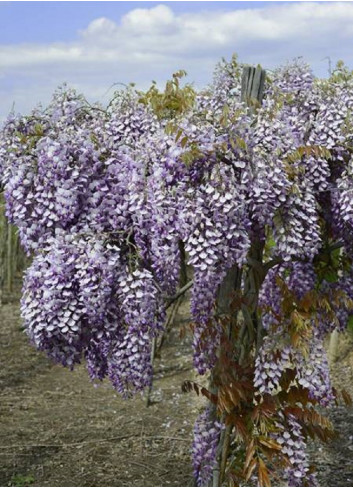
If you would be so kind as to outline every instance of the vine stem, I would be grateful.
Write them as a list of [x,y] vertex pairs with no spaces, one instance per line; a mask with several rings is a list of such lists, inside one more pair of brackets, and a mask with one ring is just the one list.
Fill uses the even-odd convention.
[[193,283],[193,281],[191,280],[174,294],[173,296],[166,296],[165,298],[167,301],[166,308],[170,307],[170,305],[177,300],[180,296],[184,294],[192,287]]
[[231,433],[232,429],[231,425],[227,425],[224,431],[224,435],[223,439],[221,457],[220,466],[220,470],[219,481],[221,485],[224,482],[225,472],[228,456],[229,450],[231,437]]
[[[146,407],[149,407],[151,404],[151,396],[153,388],[153,369],[152,371],[152,376],[150,384],[148,387],[148,389],[146,397]],[[151,356],[151,364],[153,365],[155,357],[157,345],[157,337],[153,337],[152,341]]]
[[173,304],[166,321],[165,328],[162,335],[158,347],[157,345],[156,354],[160,352],[167,336],[170,332],[173,326],[175,318],[178,312],[180,306],[182,302],[182,296],[180,296]]

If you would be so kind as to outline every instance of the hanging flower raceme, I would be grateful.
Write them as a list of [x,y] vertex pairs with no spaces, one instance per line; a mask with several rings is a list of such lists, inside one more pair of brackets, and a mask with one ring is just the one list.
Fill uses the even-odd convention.
[[285,261],[289,261],[295,257],[308,258],[313,258],[318,251],[321,245],[319,218],[317,211],[317,205],[314,194],[307,186],[302,186],[293,189],[291,194],[283,207],[274,219],[274,232],[277,245],[278,253]]
[[212,479],[212,475],[216,462],[216,452],[222,424],[213,420],[209,409],[205,409],[198,417],[195,423],[194,430],[194,438],[192,450],[194,473],[197,485],[201,487],[207,486]]
[[37,255],[27,272],[25,278],[22,302],[22,315],[28,335],[37,347],[47,352],[49,356],[65,365],[71,366],[80,361],[82,352],[86,349],[92,337],[97,336],[105,331],[105,319],[107,308],[113,293],[113,285],[120,258],[118,250],[112,253],[104,249],[103,245],[93,239],[89,240],[83,239],[75,241],[71,235],[66,235],[51,240],[44,252]]
[[152,376],[151,351],[152,341],[163,329],[165,316],[159,292],[154,283],[153,277],[150,271],[137,269],[131,273],[127,271],[125,275],[121,276],[118,282],[121,305],[126,331],[121,342],[114,346],[109,363],[109,377],[115,388],[125,396],[129,394],[142,390],[150,384]]
[[310,472],[309,462],[306,450],[307,445],[304,438],[301,425],[296,420],[294,416],[290,416],[285,420],[283,413],[280,413],[281,421],[276,423],[279,434],[275,437],[276,441],[281,447],[282,453],[290,460],[290,466],[285,469],[283,476],[289,487],[301,487],[304,485],[317,486],[315,474]]
[[283,379],[287,369],[295,371],[297,385],[307,389],[310,398],[325,406],[329,404],[334,398],[331,385],[327,358],[323,343],[319,338],[315,337],[311,340],[309,353],[305,354],[292,346],[282,346],[289,343],[289,339],[283,343],[283,337],[286,337],[283,333],[265,341],[255,361],[255,377],[254,384],[260,394],[276,394],[282,390],[281,382]]

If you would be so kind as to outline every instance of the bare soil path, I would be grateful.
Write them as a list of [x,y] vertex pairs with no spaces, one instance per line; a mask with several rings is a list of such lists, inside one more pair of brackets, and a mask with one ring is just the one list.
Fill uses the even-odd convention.
[[[318,481],[320,486],[338,487],[353,487],[353,407],[340,406],[329,411],[329,415],[332,422],[339,435],[336,439],[329,444],[324,446],[316,444],[311,445],[310,450],[312,462],[316,466],[318,475]],[[346,389],[353,399],[353,336],[350,334],[341,339],[339,345],[339,356],[337,361],[332,368],[332,380],[334,385],[340,389]]]
[[73,372],[51,363],[45,356],[34,349],[21,329],[17,304],[7,304],[0,309],[0,344],[1,356],[0,379],[0,486],[15,485],[55,486],[193,486],[190,452],[193,424],[198,412],[197,402],[192,394],[183,394],[180,387],[183,381],[192,377],[189,343],[188,339],[173,341],[166,344],[162,358],[157,361],[154,390],[152,396],[153,404],[147,408],[145,400],[140,397],[128,401],[121,400],[108,383],[104,383],[94,388],[83,365]]
[[[165,346],[162,358],[157,363],[152,405],[148,409],[144,398],[122,401],[107,382],[94,388],[83,365],[73,372],[53,364],[31,346],[21,327],[17,303],[11,303],[0,308],[0,486],[128,486],[193,486],[190,452],[192,427],[202,402],[192,394],[182,394],[180,387],[184,380],[192,378],[190,339],[172,338]],[[353,487],[353,408],[340,407],[329,414],[341,436],[327,447],[312,444],[310,448],[312,461],[317,467],[320,486]],[[347,389],[353,396],[353,339],[349,338],[342,343],[340,358],[332,371],[336,386]]]

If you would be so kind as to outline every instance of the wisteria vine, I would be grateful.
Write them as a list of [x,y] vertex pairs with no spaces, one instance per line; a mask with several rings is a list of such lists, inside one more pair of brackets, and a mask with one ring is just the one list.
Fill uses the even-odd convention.
[[[167,304],[178,291],[182,257],[180,243],[184,246],[187,263],[192,269],[191,308],[195,369],[201,374],[212,373],[215,390],[205,392],[217,409],[208,409],[197,419],[193,449],[195,476],[199,486],[208,483],[217,464],[221,480],[236,480],[240,473],[245,481],[266,486],[278,461],[278,470],[291,485],[305,485],[315,481],[305,453],[307,436],[322,434],[321,438],[329,437],[329,423],[313,411],[317,405],[330,406],[339,396],[331,384],[323,341],[327,333],[344,329],[353,310],[353,149],[353,78],[341,64],[328,80],[315,79],[309,66],[299,59],[274,71],[266,80],[262,104],[242,98],[242,67],[235,59],[218,63],[212,84],[197,93],[179,83],[182,74],[177,73],[163,95],[155,86],[146,95],[129,87],[116,93],[108,107],[89,104],[83,96],[64,86],[55,91],[51,104],[26,116],[10,114],[0,133],[0,171],[8,218],[18,228],[22,244],[34,260],[25,275],[21,307],[25,328],[32,342],[56,361],[71,368],[85,358],[91,378],[108,379],[124,397],[149,387],[152,377],[151,351],[153,339],[163,332]],[[240,278],[229,295],[229,315],[218,313],[219,289],[234,268]]]

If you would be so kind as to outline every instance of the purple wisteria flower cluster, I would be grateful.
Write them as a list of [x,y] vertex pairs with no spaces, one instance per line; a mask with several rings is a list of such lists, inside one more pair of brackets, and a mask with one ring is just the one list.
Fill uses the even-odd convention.
[[[290,462],[291,466],[285,469],[284,473],[284,477],[289,487],[302,487],[304,483],[310,486],[317,486],[315,474],[310,473],[308,456],[306,454],[306,444],[305,439],[302,433],[302,428],[299,423],[295,420],[294,416],[289,416],[286,422],[287,426],[280,422],[276,423],[280,433],[275,437],[276,442],[282,447],[282,453],[287,456]],[[284,421],[284,417],[281,412],[283,421]]]
[[138,391],[149,385],[152,373],[151,356],[151,339],[162,330],[164,322],[164,314],[159,293],[154,283],[152,273],[143,269],[130,272],[122,258],[120,249],[116,245],[105,247],[103,243],[93,237],[76,239],[66,235],[62,237],[53,239],[45,253],[39,253],[26,273],[23,291],[22,306],[22,314],[28,334],[33,342],[38,348],[46,351],[54,360],[72,368],[75,363],[79,363],[83,355],[86,357],[88,369],[92,378],[102,379],[107,375],[116,389],[124,395]]
[[194,438],[192,450],[194,473],[197,485],[200,487],[207,486],[212,477],[212,473],[216,462],[216,452],[220,433],[222,426],[218,421],[214,421],[209,408],[206,408],[198,417],[195,423],[194,430]]
[[[336,323],[330,325],[327,315],[327,311],[318,309],[315,316],[309,320],[312,333],[306,354],[291,344],[290,338],[286,330],[286,322],[289,323],[289,318],[285,318],[281,309],[282,298],[279,285],[276,281],[279,277],[285,282],[291,292],[298,301],[304,298],[305,294],[315,289],[318,280],[312,262],[296,262],[288,265],[275,266],[265,279],[260,296],[260,304],[264,311],[263,316],[264,325],[269,334],[265,338],[259,353],[255,361],[255,386],[260,394],[277,392],[280,388],[280,381],[287,368],[296,369],[297,375],[296,382],[309,390],[311,397],[323,405],[327,405],[333,400],[333,396],[329,373],[329,368],[325,349],[323,344],[324,336],[327,331],[335,329]],[[344,315],[346,324],[349,312],[343,301],[341,307],[336,310],[337,321]],[[326,293],[329,284],[325,282],[321,284],[321,289]],[[339,287],[343,290],[341,283]]]
[[334,398],[330,379],[329,370],[326,352],[322,341],[317,337],[312,338],[310,344],[310,350],[306,356],[299,350],[291,346],[287,346],[290,340],[282,333],[270,337],[266,337],[265,341],[255,361],[255,373],[254,384],[259,394],[275,394],[281,391],[280,382],[287,369],[296,369],[296,378],[294,384],[308,389],[310,398],[318,402],[323,406],[327,406]]

